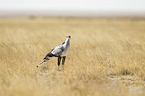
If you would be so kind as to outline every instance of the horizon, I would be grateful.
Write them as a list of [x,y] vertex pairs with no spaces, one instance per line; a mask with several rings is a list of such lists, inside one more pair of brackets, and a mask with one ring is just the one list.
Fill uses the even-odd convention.
[[26,15],[28,16],[30,15],[34,15],[38,16],[36,15],[49,16],[145,16],[145,12],[139,12],[123,11],[118,12],[116,11],[102,11],[104,12],[100,11],[74,11],[72,10],[68,11],[62,10],[64,11],[52,10],[12,10],[14,11],[10,10],[12,11],[8,10],[0,10],[0,16],[16,15]]
[[140,16],[145,15],[145,5],[144,7],[145,1],[143,0],[104,0],[100,1],[100,0],[62,0],[55,0],[51,1],[47,0],[20,0],[22,1],[16,0],[1,0],[0,7],[0,15],[38,15],[57,16],[89,16],[108,15],[131,15]]

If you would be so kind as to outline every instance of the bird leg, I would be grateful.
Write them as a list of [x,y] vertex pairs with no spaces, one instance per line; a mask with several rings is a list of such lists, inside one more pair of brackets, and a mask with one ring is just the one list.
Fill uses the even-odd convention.
[[58,60],[58,75],[59,73],[59,69],[61,58],[59,55]]
[[64,65],[66,57],[67,56],[63,56],[62,63],[63,71],[63,75],[64,73]]

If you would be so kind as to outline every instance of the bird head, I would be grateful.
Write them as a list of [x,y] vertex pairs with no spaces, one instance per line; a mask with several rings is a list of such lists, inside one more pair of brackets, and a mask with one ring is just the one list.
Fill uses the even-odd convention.
[[71,38],[71,36],[69,35],[67,35],[66,38]]

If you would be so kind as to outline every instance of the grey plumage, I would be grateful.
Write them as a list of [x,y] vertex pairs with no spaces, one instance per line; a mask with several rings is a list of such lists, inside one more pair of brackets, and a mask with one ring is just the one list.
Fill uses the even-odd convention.
[[49,60],[53,58],[58,58],[58,73],[59,71],[59,65],[60,67],[61,57],[62,59],[63,73],[64,71],[64,64],[67,54],[69,53],[70,43],[71,36],[69,35],[67,36],[66,37],[65,43],[64,41],[62,44],[63,45],[58,46],[50,51],[44,58],[43,61],[44,59],[44,61],[40,63],[37,67],[41,66],[42,63],[43,65],[43,63],[48,61]]

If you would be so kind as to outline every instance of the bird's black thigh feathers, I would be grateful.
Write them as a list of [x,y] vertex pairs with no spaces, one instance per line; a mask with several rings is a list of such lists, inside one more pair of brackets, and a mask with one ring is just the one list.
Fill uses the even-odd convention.
[[60,66],[61,58],[59,55],[58,60],[58,66]]
[[67,56],[63,56],[62,63],[62,65],[64,65],[66,57]]

